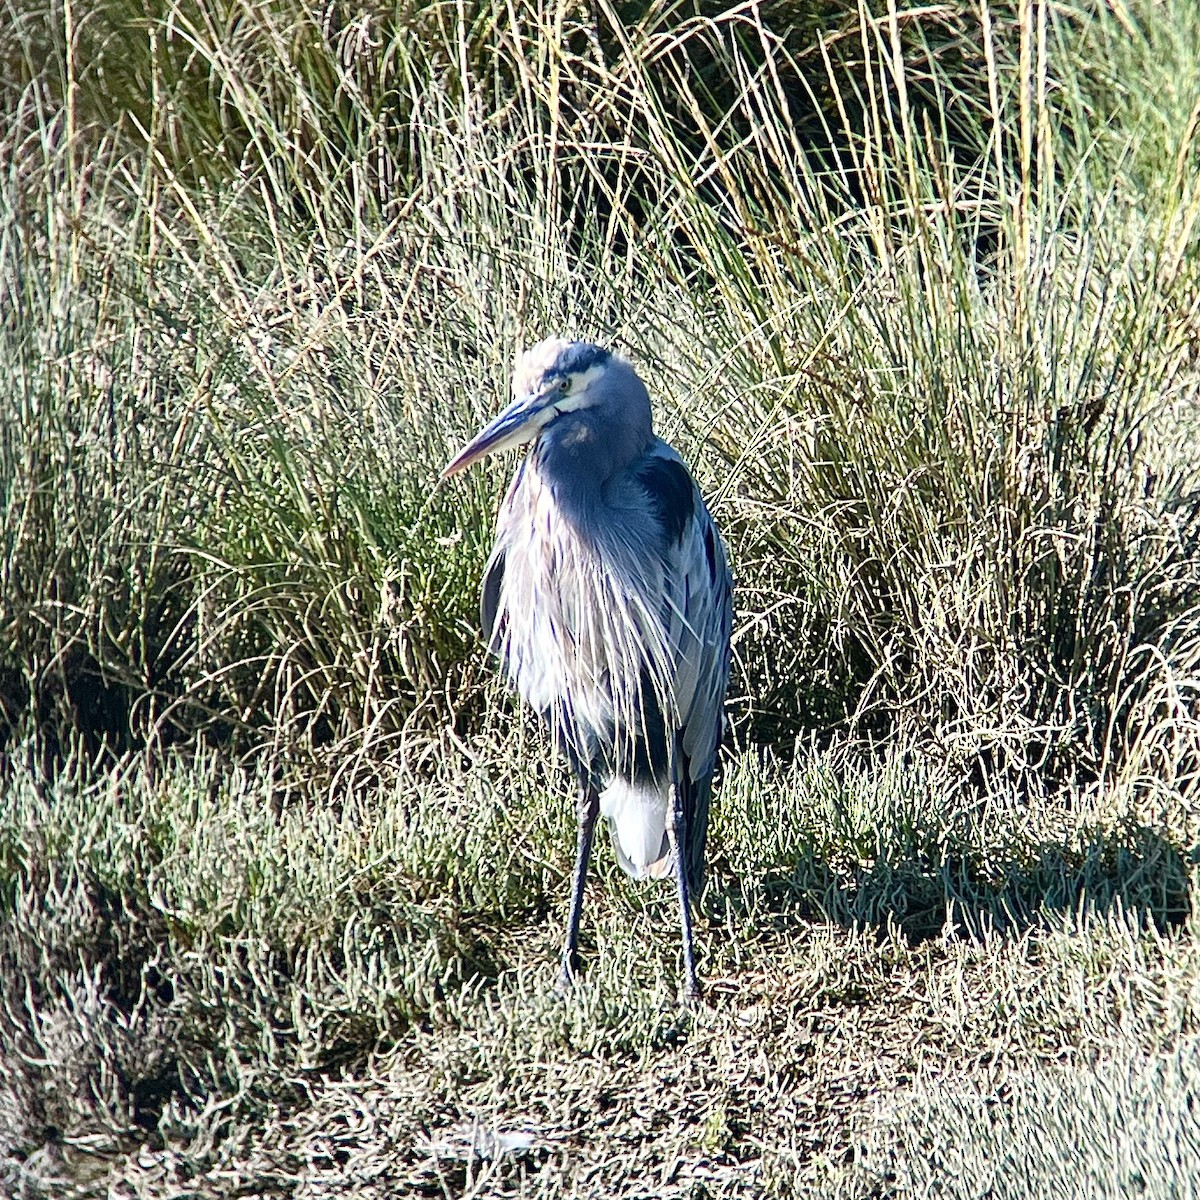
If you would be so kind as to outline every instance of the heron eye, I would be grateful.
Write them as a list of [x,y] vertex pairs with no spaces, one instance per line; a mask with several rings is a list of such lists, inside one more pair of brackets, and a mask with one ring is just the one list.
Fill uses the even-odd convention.
[[565,393],[565,392],[569,391],[571,385],[571,381],[570,377],[563,377],[560,381],[559,386],[560,390]]

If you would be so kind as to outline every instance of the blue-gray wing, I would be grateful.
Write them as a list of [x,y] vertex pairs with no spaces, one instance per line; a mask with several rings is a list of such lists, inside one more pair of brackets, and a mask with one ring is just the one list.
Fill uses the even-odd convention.
[[698,886],[702,875],[710,789],[717,750],[724,732],[725,700],[729,676],[732,617],[732,579],[724,544],[691,476],[673,450],[663,444],[638,474],[653,499],[664,538],[664,594],[662,616],[672,662],[678,745],[682,752],[681,770],[688,831],[687,859],[690,879]]
[[497,628],[497,617],[506,561],[506,553],[504,543],[498,541],[492,552],[485,569],[480,601],[480,621],[484,642],[492,652],[497,652],[503,635],[503,630]]

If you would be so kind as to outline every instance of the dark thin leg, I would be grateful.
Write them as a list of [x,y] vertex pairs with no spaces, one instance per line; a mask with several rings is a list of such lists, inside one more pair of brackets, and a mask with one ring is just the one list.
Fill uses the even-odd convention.
[[688,835],[687,816],[684,806],[682,790],[678,776],[678,758],[672,746],[670,770],[671,774],[670,799],[671,808],[668,825],[668,839],[674,855],[683,947],[685,1001],[690,1004],[699,1000],[700,995],[694,949],[687,858]]
[[587,871],[593,840],[595,825],[599,809],[599,799],[597,789],[589,784],[581,784],[578,802],[578,820],[577,849],[565,941],[562,953],[560,987],[568,988],[573,984],[577,967],[577,946]]

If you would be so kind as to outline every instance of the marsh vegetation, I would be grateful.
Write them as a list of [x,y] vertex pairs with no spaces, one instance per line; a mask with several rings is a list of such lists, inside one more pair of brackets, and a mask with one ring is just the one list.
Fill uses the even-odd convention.
[[[0,27],[0,532],[0,1188],[19,1196],[444,1195],[1184,1196],[1200,1175],[1200,925],[1194,893],[1200,868],[1200,354],[1200,10],[1189,0],[900,4],[843,0],[253,4],[248,0],[6,0]],[[731,547],[737,585],[731,737],[712,824],[710,880],[698,932],[707,1003],[690,1015],[675,1002],[678,946],[669,891],[629,884],[603,852],[586,901],[584,983],[566,1003],[550,995],[574,843],[567,771],[492,678],[475,630],[476,591],[507,462],[435,490],[439,468],[503,398],[514,353],[551,330],[618,345],[652,386],[660,430],[686,453]]]

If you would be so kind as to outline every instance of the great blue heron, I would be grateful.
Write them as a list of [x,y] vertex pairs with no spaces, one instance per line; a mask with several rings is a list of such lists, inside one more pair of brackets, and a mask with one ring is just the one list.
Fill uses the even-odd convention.
[[676,451],[653,434],[648,391],[627,360],[597,345],[550,338],[531,348],[517,360],[513,381],[514,401],[461,450],[442,473],[445,479],[488,454],[533,441],[533,447],[518,467],[498,517],[495,544],[485,571],[481,607],[484,635],[526,703],[543,715],[579,778],[577,851],[562,963],[564,983],[574,976],[585,879],[598,813],[608,818],[619,863],[633,878],[675,877],[681,921],[687,997],[698,995],[690,906],[702,885],[711,779],[723,728],[731,627],[731,581],[725,548],[693,479]]

